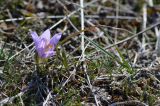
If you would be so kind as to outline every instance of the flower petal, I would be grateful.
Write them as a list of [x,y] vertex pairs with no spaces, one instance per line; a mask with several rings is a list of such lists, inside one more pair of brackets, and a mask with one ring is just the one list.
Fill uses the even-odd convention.
[[62,33],[58,33],[54,35],[51,39],[49,44],[52,45],[54,46],[52,47],[55,47],[59,41],[62,35]]
[[45,53],[43,48],[38,48],[37,50],[39,57],[43,57],[43,56]]
[[44,31],[40,37],[41,37],[41,40],[43,38],[47,40],[48,42],[50,39],[50,30],[48,29],[45,31]]
[[36,49],[40,57],[44,56],[42,55],[45,54],[46,41],[47,40],[43,38],[43,40],[42,38],[36,47]]
[[31,35],[33,40],[36,46],[37,44],[38,46],[38,44],[40,40],[40,39],[37,33],[35,32],[31,32]]
[[46,39],[42,38],[39,43],[38,48],[45,48],[46,47],[46,43],[47,43]]
[[48,51],[46,52],[44,53],[46,54],[43,54],[42,58],[45,58],[50,57],[55,55],[55,51]]

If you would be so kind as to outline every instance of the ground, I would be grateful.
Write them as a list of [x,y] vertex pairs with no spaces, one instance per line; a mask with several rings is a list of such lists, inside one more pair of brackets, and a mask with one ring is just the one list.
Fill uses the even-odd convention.
[[[160,106],[160,32],[159,28],[160,24],[160,0],[76,0],[0,0],[0,82],[0,105],[11,106],[93,106]],[[62,33],[62,36],[55,49],[56,55],[43,59],[39,57],[30,32],[35,30],[40,36],[46,29],[50,29],[52,37],[56,33]]]

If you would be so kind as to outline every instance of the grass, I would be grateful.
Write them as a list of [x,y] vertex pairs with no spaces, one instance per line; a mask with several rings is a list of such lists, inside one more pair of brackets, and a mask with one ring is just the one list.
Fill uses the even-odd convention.
[[[5,5],[1,7],[7,10],[15,17],[16,13],[20,16],[36,16],[35,18],[27,19],[26,20],[5,22],[0,21],[0,36],[2,36],[0,44],[0,105],[9,106],[38,106],[40,105],[75,106],[102,105],[102,106],[125,105],[127,104],[132,105],[153,106],[158,104],[160,95],[159,64],[152,67],[149,65],[156,61],[157,57],[155,51],[156,38],[154,30],[155,27],[159,27],[159,23],[155,24],[149,21],[147,22],[148,26],[144,29],[141,29],[142,22],[132,19],[132,17],[143,20],[140,14],[143,14],[141,10],[142,7],[145,2],[136,0],[132,3],[131,9],[125,10],[126,5],[130,5],[130,1],[119,1],[119,8],[123,10],[115,10],[116,6],[116,1],[107,1],[104,3],[90,0],[86,2],[88,6],[87,9],[84,2],[84,14],[82,11],[81,16],[84,15],[84,23],[78,17],[74,17],[74,15],[70,15],[62,19],[58,19],[40,18],[37,14],[42,12],[46,15],[51,14],[62,14],[61,12],[55,9],[61,7],[66,8],[62,11],[66,14],[72,14],[69,10],[66,12],[68,4],[74,6],[73,12],[77,11],[78,6],[69,2],[64,2],[60,1],[56,3],[50,3],[49,1],[46,3],[42,2],[43,9],[36,6],[33,2],[29,3],[28,1],[24,2],[20,0],[16,0],[14,1],[0,1],[0,3]],[[30,29],[36,31],[40,34],[47,28],[51,29],[52,34],[58,32],[63,32],[63,35],[59,43],[56,48],[56,55],[42,61],[39,60],[33,45],[30,45],[33,41],[28,33]],[[12,19],[7,12],[1,10],[0,20],[9,18]],[[144,38],[146,42],[145,50],[142,50],[142,36],[144,32],[148,36]],[[156,11],[152,13],[148,12],[148,19],[153,18],[152,15],[159,11],[156,7]],[[84,34],[83,51],[80,47],[82,34]],[[119,18],[114,18],[114,13],[118,11],[122,19]],[[86,18],[91,14],[98,15],[98,18]],[[107,16],[111,16],[113,18],[105,18],[105,13],[107,9]],[[84,28],[81,28],[81,24],[86,24]],[[159,1],[154,1],[155,7],[158,2]],[[79,4],[79,0],[74,2]],[[49,9],[47,6],[53,7]],[[130,17],[130,19],[126,19],[126,17]],[[79,31],[75,31],[76,27]],[[16,5],[18,5],[18,10],[16,6]],[[11,10],[14,10],[13,14]],[[116,21],[118,19],[118,24]],[[115,37],[117,42],[115,42]]]

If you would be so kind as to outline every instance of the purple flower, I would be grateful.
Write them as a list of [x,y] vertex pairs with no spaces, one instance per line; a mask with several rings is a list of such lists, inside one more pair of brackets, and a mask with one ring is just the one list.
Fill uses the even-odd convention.
[[38,53],[39,57],[44,58],[45,58],[55,55],[55,51],[54,50],[62,35],[62,33],[58,33],[56,34],[51,38],[50,34],[50,30],[48,28],[47,30],[43,32],[41,36],[37,36],[39,35],[35,32],[31,32],[31,35],[35,44],[36,49]]

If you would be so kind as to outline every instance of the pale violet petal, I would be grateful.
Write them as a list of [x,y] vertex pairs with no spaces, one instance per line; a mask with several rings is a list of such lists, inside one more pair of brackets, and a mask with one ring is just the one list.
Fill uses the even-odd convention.
[[33,40],[36,46],[37,44],[38,46],[38,44],[40,40],[40,39],[37,33],[35,32],[31,32],[31,35]]
[[42,38],[39,43],[38,48],[45,48],[47,43],[46,39]]
[[50,31],[48,28],[46,31],[44,31],[40,37],[41,37],[41,40],[43,38],[47,40],[48,42],[50,39],[50,34],[51,36]]
[[55,55],[55,51],[49,51],[45,52],[45,54],[41,57],[44,58],[50,57]]
[[43,56],[45,53],[44,48],[38,48],[37,50],[39,57],[43,57]]
[[50,45],[54,45],[52,46],[55,47],[59,41],[62,35],[62,33],[58,33],[56,34],[52,37],[50,41]]
[[37,51],[40,57],[44,56],[42,55],[45,54],[46,41],[46,39],[42,38],[44,39],[41,39],[36,48]]

